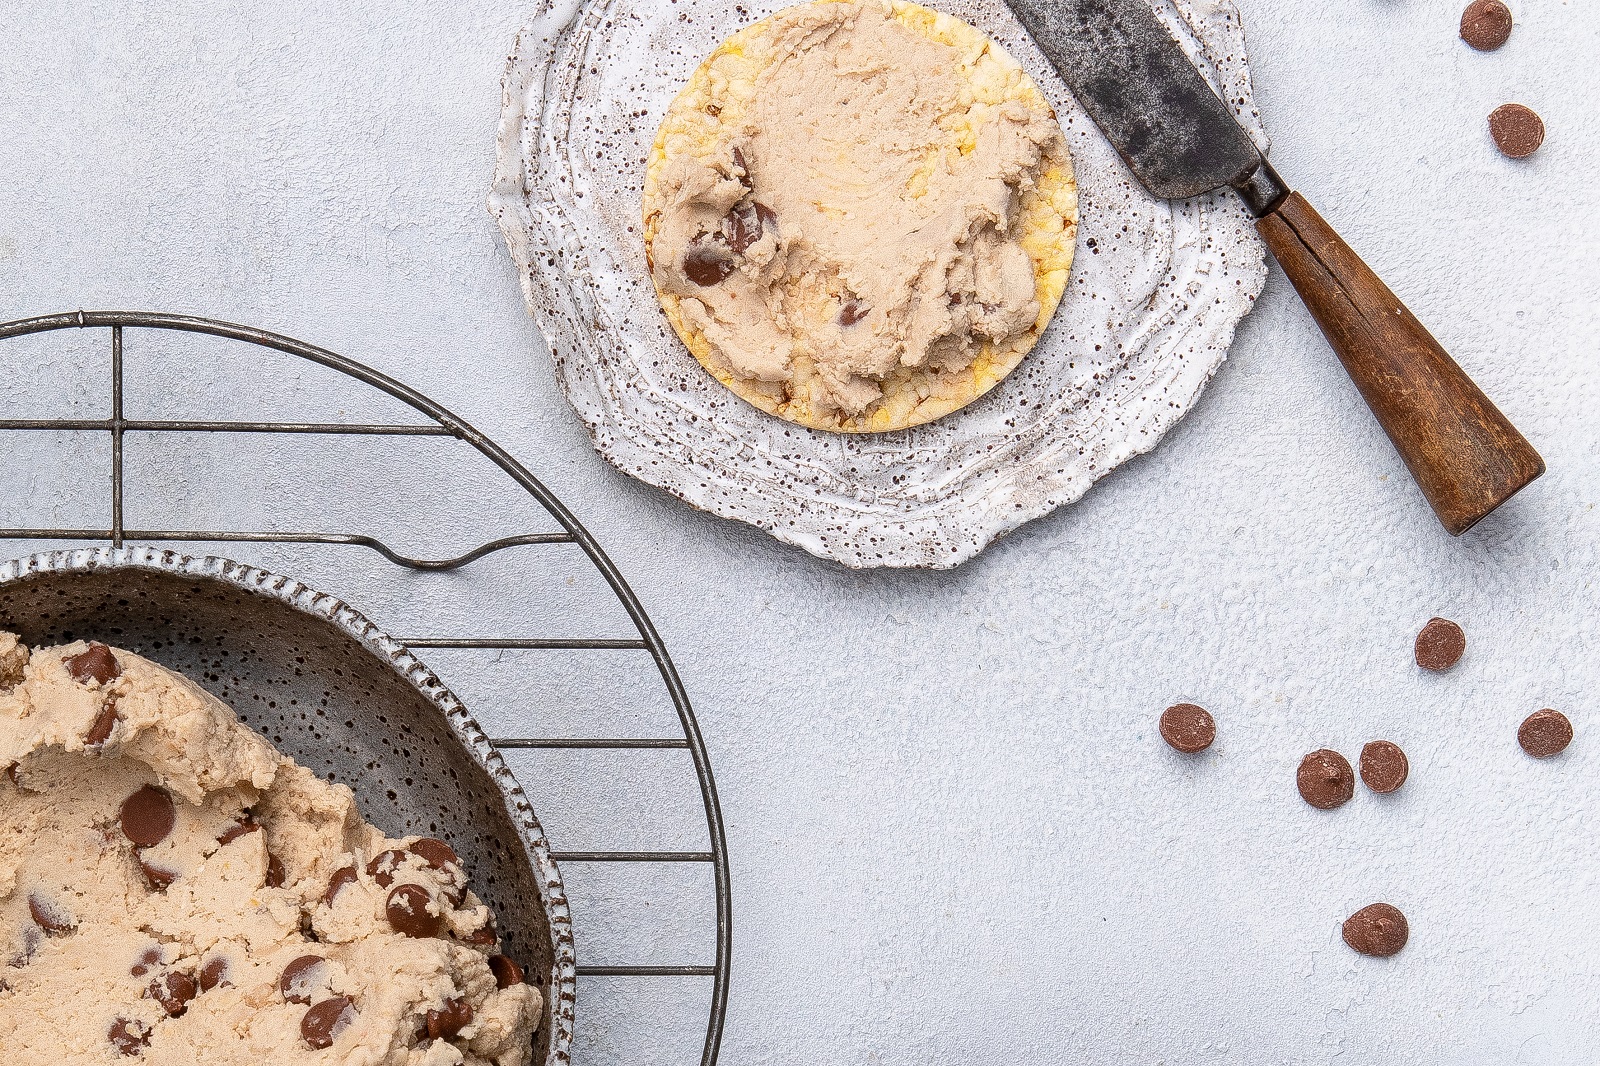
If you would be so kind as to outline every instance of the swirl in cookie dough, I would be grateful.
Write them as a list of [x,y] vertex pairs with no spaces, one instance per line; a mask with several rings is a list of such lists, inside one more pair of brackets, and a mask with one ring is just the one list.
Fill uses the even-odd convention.
[[675,328],[712,372],[747,399],[803,425],[846,430],[901,428],[951,411],[993,385],[1036,341],[1061,296],[1075,228],[1076,204],[1064,135],[1051,110],[1017,63],[970,25],[912,4],[856,0],[791,7],[735,36],[706,62],[671,110],[655,146],[645,193],[646,232],[654,282]]
[[542,1003],[517,964],[500,954],[492,914],[466,886],[466,871],[448,844],[429,838],[388,838],[360,818],[348,787],[323,782],[238,721],[231,710],[189,680],[131,653],[96,644],[31,650],[0,632],[0,919],[0,1045],[12,1066],[139,1062],[155,1066],[258,1066],[263,1063],[369,1066],[524,1066]]

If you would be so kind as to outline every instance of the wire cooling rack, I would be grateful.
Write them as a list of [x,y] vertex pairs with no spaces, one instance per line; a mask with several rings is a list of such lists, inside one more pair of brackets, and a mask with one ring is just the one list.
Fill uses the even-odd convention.
[[[631,703],[614,733],[588,736],[580,727],[605,719],[604,711],[552,726],[551,735],[504,735],[495,739],[534,800],[565,878],[575,921],[580,985],[575,1058],[582,1063],[667,1062],[674,1047],[710,1066],[717,1060],[726,1005],[731,949],[730,881],[717,791],[698,725],[673,662],[639,600],[589,532],[541,482],[496,443],[426,396],[352,359],[275,333],[207,319],[158,313],[77,311],[0,324],[0,347],[0,416],[50,412],[52,417],[0,417],[0,439],[17,469],[44,469],[48,483],[12,480],[47,518],[9,525],[0,512],[0,547],[24,555],[30,542],[224,544],[227,554],[283,572],[321,568],[313,583],[338,594],[354,585],[398,615],[419,604],[427,622],[399,640],[426,657],[454,657],[455,669],[429,662],[493,733],[497,719],[471,691],[527,655],[541,656],[540,673],[582,703],[581,686],[599,675],[623,674],[594,704]],[[179,391],[212,411],[242,399],[250,412],[298,392],[300,360],[332,370],[426,418],[310,421],[128,416],[128,406],[157,408]],[[481,631],[508,612],[505,601],[569,603],[585,567],[594,570],[623,616],[610,623],[598,605],[546,613],[539,636]],[[171,366],[200,360],[188,347],[158,375],[130,372],[128,351],[155,352],[179,339],[217,346],[218,377],[204,390],[173,388]],[[651,720],[644,687],[620,668],[594,670],[593,656],[649,656],[680,735],[661,736],[663,719]],[[476,545],[441,558],[395,550],[397,536],[419,539],[418,521],[408,518],[416,496],[450,504],[423,512],[435,539],[471,535]],[[496,469],[469,475],[429,462],[396,462],[397,438],[474,452]],[[220,501],[205,499],[206,486],[255,501],[256,529],[228,528]],[[483,534],[484,517],[527,522],[526,496],[558,529]],[[491,567],[491,555],[517,564],[440,591],[417,584],[423,577]],[[579,797],[555,824],[531,777]],[[130,517],[128,504],[162,500],[181,521],[142,524]],[[684,801],[696,789],[703,809],[703,847],[686,842]],[[632,815],[627,847],[608,847],[594,838]],[[586,942],[599,953],[651,952],[664,959],[585,960]],[[387,562],[377,574],[363,574],[350,549],[368,549]],[[407,499],[370,491],[399,466]],[[526,726],[536,704],[513,701],[501,720]],[[102,331],[106,348],[82,358],[84,331]],[[670,957],[697,945],[713,955],[708,965]],[[316,529],[293,528],[309,496]],[[647,762],[672,753],[688,755],[689,768]],[[691,770],[694,789],[674,788],[671,778]],[[430,469],[449,484],[439,491],[424,483]],[[708,869],[710,883],[674,874]],[[598,772],[581,761],[593,755],[609,760]],[[262,445],[263,437],[294,444],[279,451]],[[143,481],[125,500],[131,470]],[[263,349],[295,358],[276,365]],[[661,814],[676,798],[678,822]],[[383,439],[365,454],[355,443]],[[382,610],[368,614],[395,631]],[[109,508],[95,511],[108,485]],[[554,561],[523,554],[560,552]],[[347,407],[372,409],[358,397]],[[518,591],[518,577],[537,583]]]

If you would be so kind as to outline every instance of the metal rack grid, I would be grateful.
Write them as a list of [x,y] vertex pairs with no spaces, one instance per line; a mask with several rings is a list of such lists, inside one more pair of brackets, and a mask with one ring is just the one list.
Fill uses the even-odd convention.
[[[0,541],[108,542],[114,547],[141,542],[358,546],[372,550],[400,568],[423,572],[452,571],[509,548],[556,544],[577,545],[604,578],[638,633],[637,639],[555,638],[419,635],[396,638],[413,649],[444,649],[649,652],[682,725],[682,738],[563,737],[501,736],[492,742],[503,749],[647,751],[678,748],[690,754],[704,807],[710,850],[553,851],[558,864],[708,864],[713,872],[715,899],[715,957],[713,965],[585,965],[580,958],[576,968],[578,978],[712,978],[710,1003],[701,1066],[714,1066],[718,1056],[726,1006],[731,949],[731,890],[722,819],[714,780],[701,733],[681,681],[660,637],[632,589],[583,525],[536,477],[491,439],[426,396],[358,362],[313,345],[259,329],[202,318],[158,313],[81,310],[0,323],[0,341],[66,329],[107,329],[110,335],[110,417],[102,418],[0,419],[0,432],[102,431],[110,435],[110,523],[108,528],[0,528]],[[544,508],[564,531],[500,537],[450,559],[418,559],[395,551],[374,536],[358,533],[127,528],[124,521],[124,437],[131,432],[166,434],[268,434],[383,437],[451,437],[476,449]],[[259,345],[335,370],[410,406],[431,421],[425,425],[128,419],[124,413],[124,330],[177,330]]]

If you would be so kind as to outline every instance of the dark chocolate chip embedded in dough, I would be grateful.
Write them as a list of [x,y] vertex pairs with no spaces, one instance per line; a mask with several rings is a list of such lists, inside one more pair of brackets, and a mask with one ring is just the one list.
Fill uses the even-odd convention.
[[1532,757],[1542,759],[1553,757],[1565,750],[1573,738],[1574,732],[1570,720],[1560,712],[1549,708],[1534,713],[1523,722],[1518,731],[1518,742],[1525,752]]
[[35,923],[48,934],[66,933],[76,927],[77,921],[58,904],[36,893],[31,893],[28,898],[29,912]]
[[214,956],[206,962],[201,968],[198,975],[198,983],[201,991],[209,991],[215,988],[231,986],[229,978],[230,970],[227,958],[220,956]]
[[141,954],[130,968],[130,975],[135,976],[143,976],[151,970],[161,964],[163,957],[161,948],[157,945],[147,949]]
[[1474,0],[1463,11],[1460,26],[1460,37],[1473,48],[1480,51],[1493,51],[1504,45],[1512,32],[1513,18],[1511,11],[1502,0]]
[[285,1000],[292,1003],[309,1004],[319,975],[319,971],[325,960],[319,955],[304,955],[292,960],[285,968],[278,981],[278,987]]
[[140,868],[151,888],[157,891],[164,891],[181,876],[178,871],[158,865],[148,859],[141,853],[136,856]]
[[267,856],[267,862],[264,882],[267,888],[283,888],[287,880],[286,870],[281,861],[269,852]]
[[840,325],[846,327],[852,326],[867,318],[871,310],[871,306],[863,302],[857,297],[852,295],[845,298],[841,303],[839,318]]
[[442,916],[429,909],[433,897],[423,886],[415,884],[403,884],[393,887],[387,898],[385,908],[386,919],[395,931],[412,938],[428,938],[437,936],[442,926]]
[[445,1039],[456,1036],[463,1029],[473,1021],[474,1013],[472,1006],[464,999],[457,998],[447,1001],[442,1010],[430,1010],[425,1013],[424,1027],[427,1034],[432,1039]]
[[496,980],[497,988],[504,989],[519,984],[524,983],[525,977],[522,967],[512,959],[507,956],[498,954],[489,957],[488,964]]
[[36,926],[31,924],[23,927],[20,933],[20,950],[7,959],[6,964],[13,968],[21,968],[26,967],[42,945],[44,940],[44,932]]
[[404,860],[407,853],[402,850],[386,850],[373,857],[367,864],[367,873],[382,888],[388,888],[394,881],[394,874]]
[[1415,660],[1420,667],[1432,671],[1444,671],[1454,666],[1463,656],[1466,645],[1465,633],[1455,622],[1435,616],[1425,625],[1416,638],[1414,648]]
[[124,1056],[141,1056],[150,1041],[150,1031],[141,1021],[118,1017],[112,1024],[107,1033],[107,1038],[112,1047]]
[[471,945],[483,947],[493,946],[498,941],[498,934],[492,920],[462,938],[463,942]]
[[1352,949],[1364,955],[1387,958],[1396,954],[1405,947],[1409,937],[1408,921],[1397,908],[1385,903],[1376,903],[1361,909],[1345,921],[1342,932],[1343,938]]
[[346,886],[357,882],[358,876],[355,866],[346,866],[336,871],[330,878],[329,883],[322,897],[322,902],[326,905],[332,906],[340,891]]
[[1509,158],[1520,159],[1531,155],[1542,145],[1546,132],[1542,119],[1531,109],[1522,104],[1508,103],[1501,106],[1491,113],[1488,120],[1491,134],[1499,150]]
[[218,844],[224,846],[251,833],[259,831],[261,826],[252,820],[247,818],[234,824],[224,831],[217,839]]
[[763,226],[760,218],[751,207],[735,207],[727,216],[725,229],[730,250],[737,255],[744,255],[749,248],[760,240],[763,234]]
[[123,834],[135,845],[147,847],[159,844],[170,835],[176,824],[176,806],[169,793],[157,786],[146,785],[126,798],[120,809],[119,822]]
[[321,1002],[308,1009],[302,1019],[300,1028],[303,1041],[313,1049],[325,1049],[332,1046],[339,1036],[356,1018],[351,999],[345,996],[339,996]]
[[409,851],[423,860],[428,868],[437,870],[449,865],[460,866],[460,860],[451,847],[443,841],[433,838],[421,838],[407,847]]
[[730,211],[726,219],[725,230],[729,248],[735,255],[743,255],[770,230],[776,231],[777,219],[774,211],[760,202],[752,201],[748,204],[737,206]]
[[1339,807],[1351,799],[1354,791],[1355,773],[1348,761],[1340,753],[1327,749],[1321,749],[1310,753],[1303,758],[1297,773],[1297,783],[1300,793],[1308,804],[1322,810],[1329,810]]
[[1159,731],[1163,739],[1172,747],[1182,753],[1193,754],[1206,750],[1214,742],[1216,733],[1214,720],[1208,712],[1194,704],[1180,703],[1166,709],[1159,719]]
[[1386,740],[1378,740],[1367,743],[1363,748],[1359,762],[1360,775],[1364,783],[1375,793],[1386,794],[1396,791],[1404,784],[1408,776],[1409,764],[1405,753],[1398,745]]
[[717,236],[704,234],[694,240],[683,261],[683,270],[686,277],[695,284],[702,287],[714,286],[726,280],[737,269],[731,255],[731,249]]
[[85,745],[93,749],[104,744],[110,737],[119,719],[115,700],[107,702],[98,713],[84,737]]
[[65,658],[63,664],[73,678],[81,684],[97,683],[103,685],[119,677],[121,673],[120,666],[110,648],[101,643],[91,642],[84,652]]
[[186,1012],[188,1003],[194,999],[198,992],[196,981],[191,975],[180,971],[172,971],[152,979],[144,992],[145,997],[155,999],[170,1017],[178,1017]]

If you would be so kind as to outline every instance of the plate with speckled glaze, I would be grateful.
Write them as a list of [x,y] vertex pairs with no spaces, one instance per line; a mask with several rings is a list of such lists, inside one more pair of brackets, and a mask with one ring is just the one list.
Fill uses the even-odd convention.
[[[1026,522],[1076,501],[1115,466],[1150,449],[1189,410],[1224,359],[1238,324],[1251,309],[1266,277],[1264,252],[1245,209],[1228,193],[1168,203],[1143,191],[1000,0],[938,0],[933,4],[986,32],[1029,71],[1058,113],[1073,157],[1080,207],[1077,255],[1062,306],[1032,355],[977,403],[928,425],[886,434],[845,436],[802,429],[749,406],[708,375],[676,338],[659,307],[644,259],[640,205],[648,150],[665,110],[697,65],[726,37],[784,4],[641,3],[636,0],[546,0],[517,42],[508,64],[491,209],[517,262],[529,310],[552,348],[557,379],[602,456],[625,472],[715,514],[746,522],[811,553],[854,567],[954,567]],[[1157,12],[1264,150],[1267,144],[1253,101],[1242,26],[1232,0],[1156,0]]]

